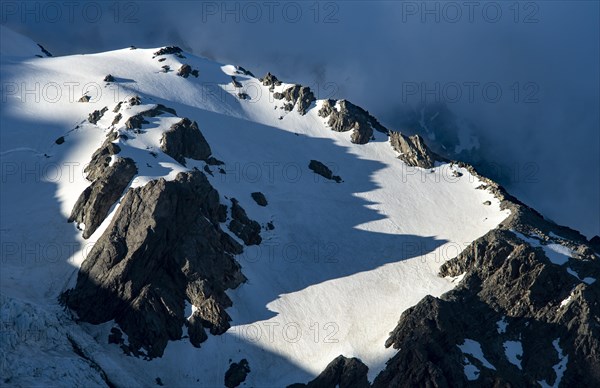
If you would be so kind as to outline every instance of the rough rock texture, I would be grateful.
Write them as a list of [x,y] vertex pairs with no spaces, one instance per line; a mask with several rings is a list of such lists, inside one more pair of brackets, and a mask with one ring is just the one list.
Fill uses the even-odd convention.
[[107,82],[115,82],[115,78],[110,74],[109,73],[106,77],[105,75],[104,81]]
[[356,358],[347,358],[341,355],[327,365],[323,372],[313,380],[306,384],[293,384],[287,388],[300,388],[304,387],[311,388],[369,388],[370,384],[367,378],[368,368],[362,361]]
[[315,160],[311,160],[309,164],[309,168],[317,174],[320,175],[329,180],[333,180],[338,183],[342,182],[342,178],[340,176],[334,175],[333,174],[333,173],[327,166],[320,162]]
[[[140,349],[144,349],[148,358],[161,356],[169,340],[179,340],[182,336],[182,327],[186,322],[184,301],[188,301],[199,308],[198,320],[204,327],[213,326],[224,332],[228,326],[228,317],[223,310],[232,304],[224,291],[238,286],[246,280],[233,256],[242,252],[242,247],[220,229],[220,222],[225,222],[224,206],[219,203],[219,195],[199,170],[179,174],[172,182],[161,179],[152,181],[141,187],[129,190],[125,195],[110,225],[94,246],[81,266],[75,288],[63,294],[63,301],[84,321],[97,324],[114,319],[128,336],[129,342],[128,349],[135,354],[143,354]],[[193,340],[197,346],[205,337],[192,328]]]
[[168,46],[162,48],[155,52],[154,51],[153,57],[171,54],[180,54],[182,53],[182,49],[176,46]]
[[273,97],[277,99],[284,99],[292,104],[292,108],[297,105],[297,110],[301,115],[305,115],[307,110],[310,106],[316,99],[309,87],[299,85],[295,85],[285,90],[283,93],[274,93]]
[[251,371],[249,365],[248,361],[246,359],[242,359],[239,363],[232,363],[229,368],[225,374],[224,381],[226,388],[234,388],[239,386],[243,382],[244,382],[248,374]]
[[88,239],[96,230],[108,215],[112,207],[122,195],[124,191],[137,173],[136,165],[132,159],[116,157],[111,165],[112,157],[120,152],[119,146],[113,143],[116,133],[113,132],[99,149],[93,154],[91,162],[84,170],[86,178],[93,183],[85,189],[79,197],[72,211],[68,221],[86,225],[82,237]]
[[277,77],[268,72],[264,77],[259,80],[262,82],[263,86],[269,86],[269,91],[273,91],[275,86],[280,86],[282,82],[278,80]]
[[183,64],[177,71],[177,75],[181,76],[184,78],[188,78],[190,74],[194,76],[194,77],[198,77],[199,73],[198,74],[198,70],[194,70],[191,66],[187,64]]
[[97,124],[98,121],[102,118],[104,114],[108,109],[108,107],[105,107],[101,109],[103,110],[95,110],[94,112],[90,113],[88,117],[88,121],[93,124]]
[[399,132],[392,131],[390,134],[390,142],[393,149],[400,153],[399,158],[409,166],[427,168],[433,168],[435,161],[444,161],[446,160],[431,151],[425,144],[422,138],[418,135],[414,135],[409,137],[405,136]]
[[259,224],[248,217],[244,209],[240,206],[238,201],[233,197],[231,200],[232,205],[231,212],[232,219],[229,225],[229,229],[238,237],[243,240],[246,245],[259,245],[262,241],[260,234],[261,229]]
[[[149,122],[143,118],[145,117],[155,117],[162,114],[167,113],[171,114],[175,116],[177,115],[176,111],[161,104],[157,104],[152,108],[148,110],[142,112],[130,117],[125,123],[125,127],[128,129],[141,129],[143,124],[148,124]],[[130,100],[130,105],[140,105],[139,97],[135,98],[135,97]]]
[[211,148],[200,131],[196,123],[184,118],[179,122],[171,126],[169,130],[164,133],[161,140],[161,148],[163,152],[172,157],[180,163],[185,166],[185,158],[207,161],[212,153]]
[[236,66],[236,72],[239,74],[245,75],[249,76],[254,77],[254,74],[251,72],[247,70],[241,66]]
[[266,198],[263,193],[259,192],[254,192],[250,194],[252,195],[251,196],[258,205],[263,207],[268,205],[268,202]]
[[[559,386],[599,386],[600,380],[600,263],[585,237],[573,230],[554,224],[506,193],[503,188],[491,181],[480,177],[486,183],[479,188],[492,191],[501,202],[501,207],[511,211],[511,215],[498,227],[475,241],[457,257],[448,261],[441,267],[440,276],[456,276],[464,274],[464,278],[456,288],[438,298],[428,296],[402,314],[399,322],[385,345],[392,346],[399,351],[374,381],[373,387],[404,386],[537,386],[540,381],[559,385],[557,369],[564,371]],[[477,358],[463,353],[459,347],[467,340],[477,341],[481,346],[484,356],[495,369],[484,366]],[[508,340],[521,342],[523,352],[519,361],[520,367],[510,362],[505,353],[505,344]],[[564,263],[550,261],[547,244],[560,244],[571,251]],[[480,371],[473,381],[468,380],[463,368],[468,364]],[[460,164],[476,174],[472,167]],[[566,367],[558,367],[562,359]]]
[[235,76],[231,76],[232,80],[232,85],[236,88],[241,88],[242,86],[242,84],[238,81],[237,80]]
[[87,95],[83,95],[78,101],[79,102],[89,102],[91,99],[91,97]]
[[390,132],[384,127],[367,111],[353,104],[346,100],[340,100],[336,102],[332,100],[325,100],[322,105],[318,113],[320,117],[329,118],[327,123],[333,131],[344,132],[352,130],[351,141],[356,144],[366,144],[373,136],[373,129],[385,133]]

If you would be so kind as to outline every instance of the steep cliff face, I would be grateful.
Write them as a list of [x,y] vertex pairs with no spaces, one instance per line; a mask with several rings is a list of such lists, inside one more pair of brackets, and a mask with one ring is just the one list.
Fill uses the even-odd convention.
[[108,229],[96,243],[80,270],[75,288],[66,294],[66,303],[84,322],[101,323],[114,319],[129,337],[130,351],[145,348],[149,357],[161,356],[169,340],[180,340],[185,323],[184,308],[186,300],[197,307],[192,322],[195,346],[201,342],[203,327],[209,328],[214,334],[220,334],[227,330],[230,319],[224,309],[232,303],[223,291],[236,287],[245,280],[233,255],[241,253],[242,247],[220,229],[220,222],[225,222],[225,207],[219,203],[219,196],[201,171],[179,174],[173,182],[160,179],[141,187],[129,190],[124,197]]

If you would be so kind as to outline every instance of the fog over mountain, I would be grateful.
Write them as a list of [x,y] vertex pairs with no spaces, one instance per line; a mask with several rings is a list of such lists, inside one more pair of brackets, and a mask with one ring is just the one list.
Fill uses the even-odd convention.
[[270,71],[281,79],[310,85],[320,97],[346,98],[364,107],[392,129],[401,122],[401,114],[410,104],[446,102],[452,111],[473,123],[473,130],[480,143],[494,145],[485,149],[484,158],[508,171],[503,183],[509,190],[553,220],[580,230],[589,237],[600,233],[600,120],[598,112],[599,98],[599,3],[586,1],[517,2],[319,2],[196,2],[180,1],[137,3],[65,2],[30,2],[2,2],[1,23],[36,40],[56,55],[98,52],[127,46],[152,47],[174,44],[188,51],[226,63],[237,63],[251,70],[258,76]]

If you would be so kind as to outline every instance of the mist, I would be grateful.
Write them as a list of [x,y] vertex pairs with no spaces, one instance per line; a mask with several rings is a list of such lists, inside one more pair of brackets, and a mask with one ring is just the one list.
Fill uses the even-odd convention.
[[600,160],[599,73],[600,5],[596,2],[411,2],[177,2],[6,2],[2,3],[1,23],[36,40],[55,55],[98,52],[130,46],[151,47],[174,45],[221,62],[242,65],[260,77],[269,70],[283,80],[312,86],[319,98],[345,98],[364,107],[391,129],[398,128],[403,111],[424,103],[444,103],[458,116],[473,123],[474,134],[486,148],[483,157],[510,170],[510,178],[501,183],[523,201],[554,221],[577,229],[589,237],[600,234]]

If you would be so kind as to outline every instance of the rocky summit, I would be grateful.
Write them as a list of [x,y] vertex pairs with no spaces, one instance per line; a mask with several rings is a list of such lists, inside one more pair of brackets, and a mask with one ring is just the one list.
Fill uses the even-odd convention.
[[[296,66],[257,78],[246,68],[197,56],[186,42],[190,35],[164,29],[180,45],[149,48],[123,43],[123,49],[86,55],[47,56],[46,50],[2,25],[1,74],[7,85],[0,112],[0,155],[2,159],[0,308],[1,326],[0,379],[2,386],[217,387],[367,388],[372,387],[600,387],[600,240],[553,222],[460,156],[473,156],[470,139],[451,109],[442,105],[399,109],[399,120],[373,114],[384,110],[366,94],[378,92],[380,85],[349,81],[335,98],[319,98],[328,69],[297,66],[320,80],[302,85],[287,79]],[[33,85],[71,85],[75,89],[52,100],[28,98]],[[363,107],[344,98],[359,87],[365,94]],[[226,57],[227,50],[198,50],[212,57]],[[257,68],[274,69],[271,64],[254,62]],[[208,23],[208,40],[218,38]],[[352,40],[342,33],[336,45]],[[14,88],[28,86],[21,96]]]

